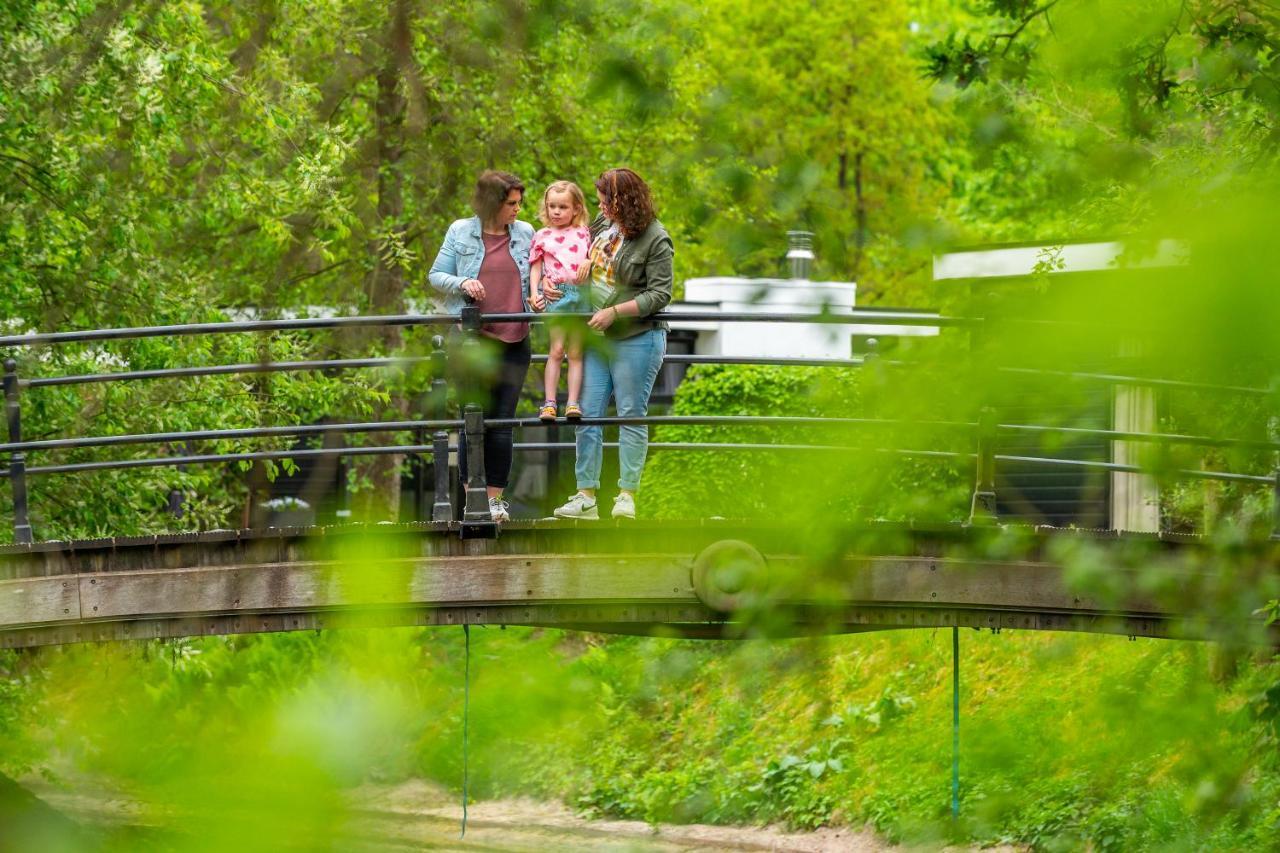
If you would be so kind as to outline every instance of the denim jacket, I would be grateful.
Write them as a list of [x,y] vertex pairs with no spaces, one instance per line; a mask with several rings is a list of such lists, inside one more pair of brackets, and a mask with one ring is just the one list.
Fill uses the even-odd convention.
[[[428,276],[430,284],[444,297],[443,311],[452,314],[460,314],[464,303],[461,285],[467,279],[477,278],[485,253],[480,219],[476,216],[455,221],[449,228]],[[508,227],[510,235],[510,253],[521,275],[522,293],[527,297],[529,286],[529,259],[534,230],[528,223],[517,221]]]

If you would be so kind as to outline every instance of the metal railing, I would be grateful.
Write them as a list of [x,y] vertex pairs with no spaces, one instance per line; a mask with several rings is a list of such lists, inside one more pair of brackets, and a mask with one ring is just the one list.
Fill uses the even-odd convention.
[[[435,336],[431,354],[422,356],[273,361],[23,378],[13,357],[5,361],[3,379],[8,440],[0,444],[9,461],[0,476],[9,480],[14,509],[13,530],[16,543],[33,542],[26,478],[54,474],[254,461],[378,455],[400,455],[446,461],[452,453],[464,453],[466,472],[460,518],[463,537],[496,536],[485,493],[483,435],[485,429],[546,426],[535,418],[486,419],[478,406],[466,405],[458,418],[445,417],[447,355],[442,336]],[[406,420],[274,426],[51,438],[28,440],[22,436],[22,393],[25,389],[225,375],[400,368],[426,364],[432,374],[427,398],[433,417]],[[969,523],[980,523],[996,518],[997,463],[1032,463],[1127,473],[1151,473],[1139,466],[1094,460],[998,454],[1000,435],[1022,434],[1280,452],[1280,442],[1170,433],[1154,433],[1046,425],[997,423],[995,409],[983,406],[975,422],[848,418],[682,415],[581,419],[582,426],[665,425],[736,427],[816,427],[847,430],[922,428],[945,430],[973,442],[971,452],[905,447],[860,447],[868,451],[912,458],[975,462]],[[461,326],[465,347],[474,344],[482,324],[489,322],[544,322],[546,315],[533,313],[482,314],[471,304],[459,315],[389,315],[222,322],[0,336],[0,346],[11,348],[204,335],[355,328]],[[281,437],[299,438],[406,432],[418,437],[415,443],[210,453],[185,452],[179,455],[27,466],[27,454],[59,450],[201,442]],[[838,313],[732,313],[680,311],[658,314],[659,319],[684,321],[856,324],[865,323],[978,329],[984,320],[911,311],[850,311]],[[995,367],[995,371],[1123,385],[1249,395],[1272,394],[1265,389],[1126,375]],[[816,358],[717,356],[677,354],[664,358],[670,364],[737,364],[850,368],[871,363],[908,367],[913,363],[873,358]],[[848,445],[740,442],[652,442],[649,448],[660,451],[791,451],[824,452],[847,450]],[[1270,476],[1174,468],[1161,473],[1181,477],[1272,486],[1276,494],[1275,532],[1280,536],[1280,468]],[[455,515],[448,463],[436,463],[431,521],[454,521]],[[525,442],[514,444],[518,452],[572,449],[572,443]]]

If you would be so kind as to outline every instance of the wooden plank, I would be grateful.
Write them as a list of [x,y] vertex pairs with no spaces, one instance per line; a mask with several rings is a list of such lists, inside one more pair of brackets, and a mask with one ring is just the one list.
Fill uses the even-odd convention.
[[[1027,561],[1007,561],[1003,562],[923,557],[876,557],[850,560],[852,576],[847,589],[851,600],[909,604],[984,606],[1012,609],[1094,612],[1110,612],[1115,606],[1095,596],[1074,592],[1065,585],[1063,567],[1051,563]],[[1124,611],[1136,613],[1161,613],[1166,609],[1147,597],[1130,594],[1122,604]],[[1124,585],[1136,590],[1136,582]]]
[[77,579],[69,577],[36,577],[0,581],[0,626],[36,625],[60,621],[79,619],[81,614]]
[[695,602],[687,564],[668,555],[609,558],[561,555],[546,557],[463,557],[426,560],[384,560],[371,565],[304,563],[109,573],[79,579],[85,618],[119,618],[178,613],[222,613],[240,611],[304,610],[355,606],[588,601]]
[[[302,563],[171,569],[1,581],[0,626],[78,619],[118,619],[170,614],[198,614],[317,609],[356,606],[487,604],[492,605],[543,602],[695,602],[686,561],[669,555],[596,556],[586,555],[530,557],[488,555],[471,557],[383,560],[367,565]],[[936,558],[888,557],[849,560],[848,601],[945,607],[997,607],[1009,610],[1102,613],[1112,609],[1094,598],[1073,594],[1062,583],[1062,569],[1049,563],[1016,562],[1000,563]],[[1124,609],[1130,613],[1161,613],[1153,602],[1129,602]]]

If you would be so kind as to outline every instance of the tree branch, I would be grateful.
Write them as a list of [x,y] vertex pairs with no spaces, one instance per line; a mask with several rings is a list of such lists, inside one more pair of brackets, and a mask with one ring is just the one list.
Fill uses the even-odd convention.
[[1006,45],[1001,52],[1001,57],[1005,57],[1016,39],[1035,18],[1045,15],[1047,21],[1047,13],[1059,0],[1049,0],[1049,2],[1031,12],[1023,18],[1013,31],[1006,33],[997,33],[992,36],[992,40],[1007,39]]

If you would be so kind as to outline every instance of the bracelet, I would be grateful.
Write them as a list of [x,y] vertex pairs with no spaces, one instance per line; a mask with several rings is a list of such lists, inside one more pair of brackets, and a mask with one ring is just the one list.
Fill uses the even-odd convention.
[[611,306],[614,312],[613,320],[616,322],[620,314],[618,307],[615,305]]

